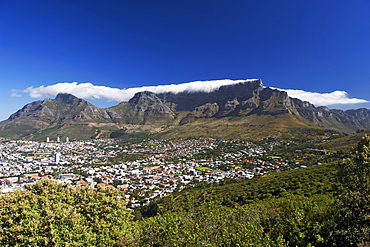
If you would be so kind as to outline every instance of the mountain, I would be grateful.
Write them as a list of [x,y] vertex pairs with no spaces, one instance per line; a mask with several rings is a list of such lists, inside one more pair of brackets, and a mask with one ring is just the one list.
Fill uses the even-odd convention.
[[87,101],[65,93],[58,94],[55,99],[47,98],[41,101],[36,101],[26,105],[4,121],[0,122],[0,136],[9,138],[43,140],[48,136],[67,136],[72,139],[80,139],[119,136],[126,133],[139,132],[150,133],[167,138],[176,137],[197,137],[202,136],[232,138],[252,138],[261,139],[269,137],[278,138],[307,137],[319,133],[324,136],[338,132],[352,133],[359,129],[370,129],[370,109],[347,110],[347,111],[317,107],[308,102],[289,97],[286,92],[265,87],[260,80],[249,80],[241,83],[222,86],[211,92],[192,92],[188,91],[177,93],[155,93],[146,91],[137,93],[128,101],[109,108],[98,108]]

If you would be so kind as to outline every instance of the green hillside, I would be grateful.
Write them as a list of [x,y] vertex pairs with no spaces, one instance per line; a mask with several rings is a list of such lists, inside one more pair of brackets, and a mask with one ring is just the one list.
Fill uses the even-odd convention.
[[[150,246],[369,246],[370,240],[369,218],[369,200],[370,185],[369,181],[370,169],[368,162],[370,138],[361,140],[357,147],[358,152],[352,154],[351,158],[336,165],[330,164],[318,165],[302,169],[284,172],[249,180],[232,180],[224,184],[216,186],[212,185],[187,190],[161,199],[140,209],[142,214],[145,218],[139,222],[143,227],[143,241]],[[136,217],[142,216],[137,212]]]
[[271,199],[294,195],[299,195],[309,197],[319,194],[331,198],[335,181],[335,174],[336,170],[334,164],[322,164],[300,169],[271,174],[252,179],[234,180],[226,180],[223,184],[215,185],[210,185],[186,190],[161,199],[141,209],[141,211],[144,217],[154,216],[161,212],[181,210],[200,206],[205,203],[212,202],[219,205],[233,207],[244,205]]
[[336,163],[325,164],[271,174],[248,180],[227,180],[221,184],[205,184],[165,197],[134,211],[127,210],[118,190],[101,187],[94,189],[87,187],[73,188],[46,180],[37,182],[24,190],[2,196],[0,202],[0,246],[262,246],[369,246],[370,242],[369,214],[370,210],[369,198],[370,192],[370,137],[365,137],[358,144],[355,150],[348,158]]
[[325,139],[334,135],[338,136],[343,135],[337,131],[320,128],[304,121],[300,121],[292,115],[286,114],[273,115],[253,115],[241,117],[205,118],[194,119],[184,124],[176,125],[176,122],[172,125],[162,126],[162,131],[153,133],[155,137],[166,138],[186,138],[205,137],[229,139],[240,139],[261,140],[271,138],[279,140],[295,139],[308,140]]
[[347,152],[351,151],[360,140],[365,136],[370,136],[370,130],[358,130],[357,132],[351,135],[342,136],[342,137],[331,140],[320,144],[322,148],[333,151]]

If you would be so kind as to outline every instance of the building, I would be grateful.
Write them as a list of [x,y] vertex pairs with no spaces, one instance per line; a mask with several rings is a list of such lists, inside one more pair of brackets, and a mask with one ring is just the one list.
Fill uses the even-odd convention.
[[60,157],[61,153],[59,152],[55,152],[54,155],[54,162],[57,164],[61,163],[60,162]]

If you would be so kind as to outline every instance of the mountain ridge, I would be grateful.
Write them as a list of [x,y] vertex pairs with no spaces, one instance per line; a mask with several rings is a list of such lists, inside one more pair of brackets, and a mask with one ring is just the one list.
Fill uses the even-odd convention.
[[[49,134],[62,135],[67,135],[73,138],[84,139],[93,137],[98,130],[102,137],[109,137],[111,133],[120,130],[124,132],[142,132],[153,133],[170,137],[178,132],[194,129],[209,128],[206,132],[199,132],[199,136],[205,136],[207,131],[211,133],[217,123],[218,128],[230,133],[240,132],[242,136],[248,132],[253,132],[250,127],[270,128],[272,132],[276,131],[281,132],[284,127],[287,134],[289,128],[297,128],[326,129],[348,133],[352,133],[359,129],[370,129],[370,110],[363,108],[345,111],[323,107],[316,107],[309,102],[289,97],[286,92],[263,86],[262,80],[248,80],[243,82],[222,86],[211,92],[192,92],[188,91],[176,93],[157,93],[146,91],[136,93],[130,100],[108,108],[99,108],[87,101],[67,93],[58,94],[55,99],[48,98],[30,103],[11,115],[8,119],[0,122],[0,136],[17,139],[40,139]],[[228,135],[222,136],[219,132],[218,136],[224,137]]]

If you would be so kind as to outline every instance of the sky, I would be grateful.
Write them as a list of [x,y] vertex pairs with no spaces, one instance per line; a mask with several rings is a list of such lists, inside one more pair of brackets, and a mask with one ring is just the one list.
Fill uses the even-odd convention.
[[48,97],[53,98],[60,92],[70,92],[100,107],[110,107],[128,99],[134,93],[141,90],[165,91],[198,90],[210,90],[224,84],[231,84],[247,79],[262,79],[264,86],[286,90],[290,96],[309,101],[317,106],[323,105],[338,109],[370,108],[370,0],[312,0],[308,1],[294,0],[231,0],[227,1],[213,0],[182,1],[164,0],[72,0],[0,0],[0,120],[4,120],[28,103]]

